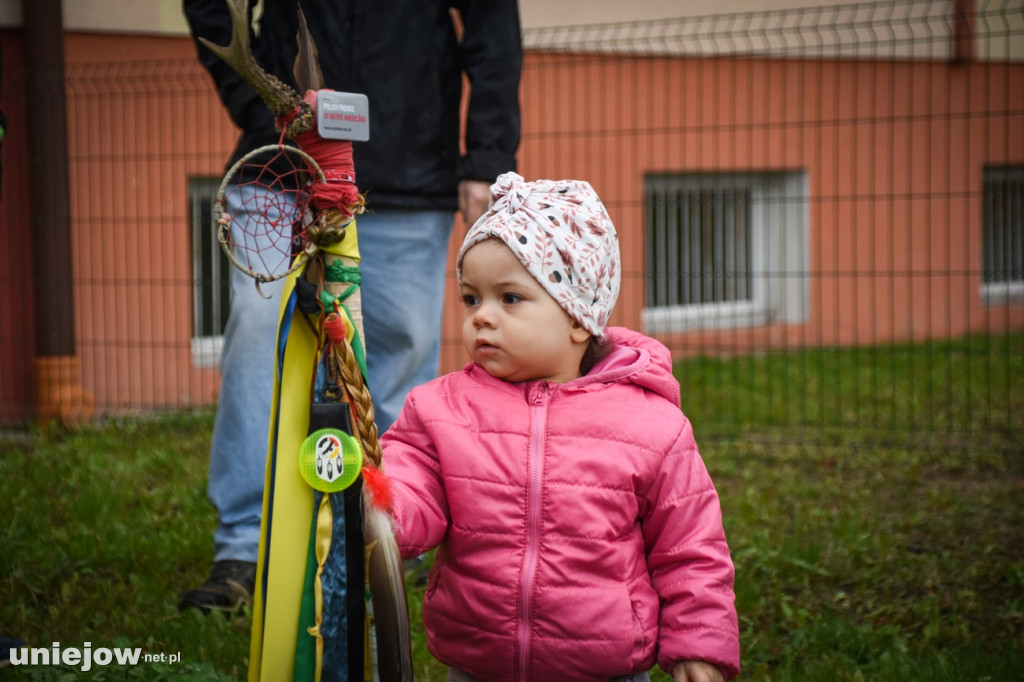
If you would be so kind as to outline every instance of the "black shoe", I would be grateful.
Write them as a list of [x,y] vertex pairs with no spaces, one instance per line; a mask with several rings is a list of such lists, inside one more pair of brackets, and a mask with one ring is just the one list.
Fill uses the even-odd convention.
[[[19,638],[0,636],[0,668],[7,666],[10,662],[13,649],[19,649],[26,646],[26,642]],[[27,655],[24,660],[27,662]]]
[[232,613],[238,612],[245,605],[251,604],[253,591],[255,586],[256,563],[232,560],[223,560],[215,563],[205,583],[200,587],[183,593],[178,604],[178,610],[183,611],[190,608],[194,608],[206,613],[217,611]]

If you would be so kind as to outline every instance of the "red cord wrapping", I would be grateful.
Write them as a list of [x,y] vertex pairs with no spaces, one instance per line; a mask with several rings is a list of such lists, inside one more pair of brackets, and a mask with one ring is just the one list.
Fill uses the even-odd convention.
[[325,317],[324,324],[324,328],[332,344],[339,344],[345,342],[347,333],[344,318],[336,312],[331,312]]
[[[355,183],[355,175],[352,144],[349,140],[324,139],[320,135],[316,126],[309,130],[296,135],[294,139],[300,149],[313,158],[320,167],[326,182],[314,180],[311,186],[310,199],[314,207],[320,210],[336,208],[347,217],[353,214],[352,208],[358,201],[358,189]],[[309,89],[304,96],[304,101],[316,111],[317,92]],[[278,119],[278,126],[283,129],[289,120],[299,112],[297,108],[287,115]]]

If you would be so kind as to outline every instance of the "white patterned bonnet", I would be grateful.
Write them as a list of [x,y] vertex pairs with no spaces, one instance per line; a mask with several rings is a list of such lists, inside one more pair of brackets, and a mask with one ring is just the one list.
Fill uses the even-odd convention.
[[521,175],[512,172],[501,175],[491,187],[490,208],[468,231],[457,258],[457,274],[461,284],[463,257],[470,247],[493,236],[507,245],[527,270],[575,321],[596,337],[601,338],[619,293],[621,280],[618,238],[613,224],[603,204],[589,183],[576,180],[539,180],[526,183]]

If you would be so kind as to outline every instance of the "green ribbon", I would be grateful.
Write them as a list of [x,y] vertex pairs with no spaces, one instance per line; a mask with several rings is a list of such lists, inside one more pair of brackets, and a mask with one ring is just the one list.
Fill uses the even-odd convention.
[[[336,297],[325,288],[321,289],[321,301],[326,311],[335,310],[335,304],[344,309],[348,320],[352,319],[350,310],[344,305],[344,301],[351,297],[358,289],[361,284],[361,273],[358,266],[346,266],[338,259],[324,266],[324,278],[325,282],[346,283],[350,285]],[[360,337],[357,332],[353,337],[351,344],[360,370],[365,380],[368,376],[364,348]]]

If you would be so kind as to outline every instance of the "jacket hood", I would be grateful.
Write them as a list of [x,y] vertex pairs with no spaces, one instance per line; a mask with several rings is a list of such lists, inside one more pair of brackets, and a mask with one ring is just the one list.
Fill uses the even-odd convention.
[[[679,383],[673,374],[671,353],[663,344],[642,334],[623,327],[607,327],[606,338],[613,346],[611,353],[596,364],[588,374],[561,385],[564,391],[594,391],[612,383],[631,384],[652,392],[676,405],[680,405],[681,391]],[[491,376],[482,368],[472,361],[463,366],[463,371],[476,375],[480,381],[511,393],[519,393],[524,385],[531,385],[536,382],[511,383]]]
[[583,388],[610,383],[629,383],[656,393],[676,405],[680,405],[680,385],[672,373],[671,352],[661,343],[640,333],[621,327],[610,327],[606,329],[607,338],[614,347],[611,353],[603,359],[586,375],[568,383],[566,387],[575,386]]

